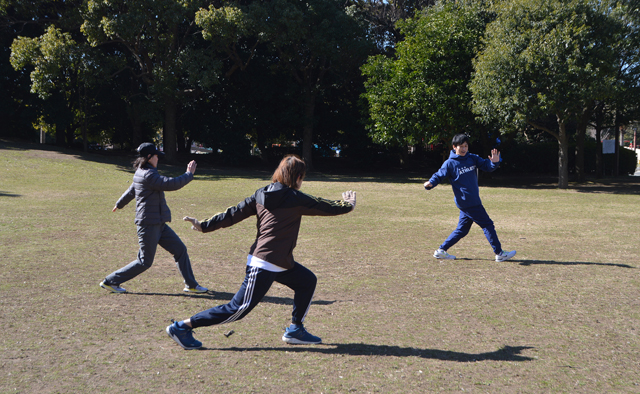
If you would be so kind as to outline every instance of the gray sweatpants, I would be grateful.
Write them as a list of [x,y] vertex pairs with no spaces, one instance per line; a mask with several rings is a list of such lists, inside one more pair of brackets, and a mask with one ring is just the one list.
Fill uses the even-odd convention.
[[110,274],[106,278],[107,282],[114,285],[118,285],[132,279],[148,269],[152,266],[158,245],[159,245],[173,255],[174,259],[186,285],[191,288],[195,288],[198,284],[194,277],[186,247],[174,231],[166,224],[154,225],[138,226],[137,231],[140,248],[138,254],[137,259],[126,266]]

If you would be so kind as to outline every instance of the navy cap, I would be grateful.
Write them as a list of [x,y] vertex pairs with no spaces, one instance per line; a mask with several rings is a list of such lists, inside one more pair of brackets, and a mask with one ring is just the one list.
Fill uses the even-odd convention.
[[159,158],[164,156],[164,152],[158,150],[154,144],[153,143],[145,142],[146,143],[142,143],[137,149],[137,153],[138,152],[140,157],[146,157],[149,155],[158,155]]

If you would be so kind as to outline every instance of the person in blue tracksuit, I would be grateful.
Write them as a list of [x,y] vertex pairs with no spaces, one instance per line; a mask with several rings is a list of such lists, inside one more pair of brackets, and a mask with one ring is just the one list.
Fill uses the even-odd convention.
[[473,223],[477,223],[483,230],[485,235],[495,254],[495,261],[505,261],[515,256],[516,251],[503,251],[493,223],[482,204],[479,194],[477,170],[491,172],[498,168],[500,161],[500,153],[494,148],[489,159],[484,159],[477,155],[468,152],[469,146],[469,137],[464,134],[457,134],[452,141],[453,149],[450,153],[449,159],[444,162],[442,166],[424,185],[425,189],[429,190],[441,183],[443,179],[448,178],[453,189],[456,206],[460,209],[459,221],[457,227],[434,253],[434,257],[441,259],[453,259],[457,258],[446,251],[467,235]]

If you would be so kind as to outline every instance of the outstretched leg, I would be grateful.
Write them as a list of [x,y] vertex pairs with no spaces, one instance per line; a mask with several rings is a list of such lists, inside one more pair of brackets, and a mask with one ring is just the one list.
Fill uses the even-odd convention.
[[240,288],[229,303],[212,308],[196,314],[189,319],[192,328],[216,325],[228,323],[239,320],[246,316],[262,299],[266,294],[275,279],[277,273],[272,272],[256,267],[247,266],[245,278]]
[[474,221],[471,217],[464,212],[465,211],[460,210],[459,221],[457,227],[449,236],[443,243],[439,248],[446,251],[467,235]]
[[138,226],[137,230],[139,241],[139,251],[136,260],[124,267],[108,275],[105,281],[109,284],[114,285],[118,285],[134,278],[151,267],[153,263],[157,248],[158,243],[162,232],[162,225],[151,225],[149,226]]

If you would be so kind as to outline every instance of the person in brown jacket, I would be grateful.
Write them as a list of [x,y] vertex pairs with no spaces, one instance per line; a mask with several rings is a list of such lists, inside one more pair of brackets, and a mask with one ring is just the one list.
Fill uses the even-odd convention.
[[334,201],[311,196],[299,191],[306,173],[306,166],[303,160],[293,154],[283,158],[272,177],[272,183],[257,190],[254,194],[238,204],[202,222],[187,216],[184,220],[191,222],[193,229],[205,233],[231,226],[253,215],[257,215],[257,235],[248,255],[245,278],[239,290],[229,303],[200,312],[185,320],[173,323],[166,328],[167,334],[185,349],[194,349],[202,347],[202,343],[193,338],[192,330],[199,327],[224,324],[242,319],[260,302],[274,282],[284,284],[294,291],[292,323],[285,331],[282,340],[290,344],[321,344],[321,339],[307,332],[303,324],[314,294],[317,280],[315,274],[294,260],[292,252],[296,245],[302,216],[333,216],[351,212],[356,206],[356,192],[349,191],[342,193],[343,199]]

